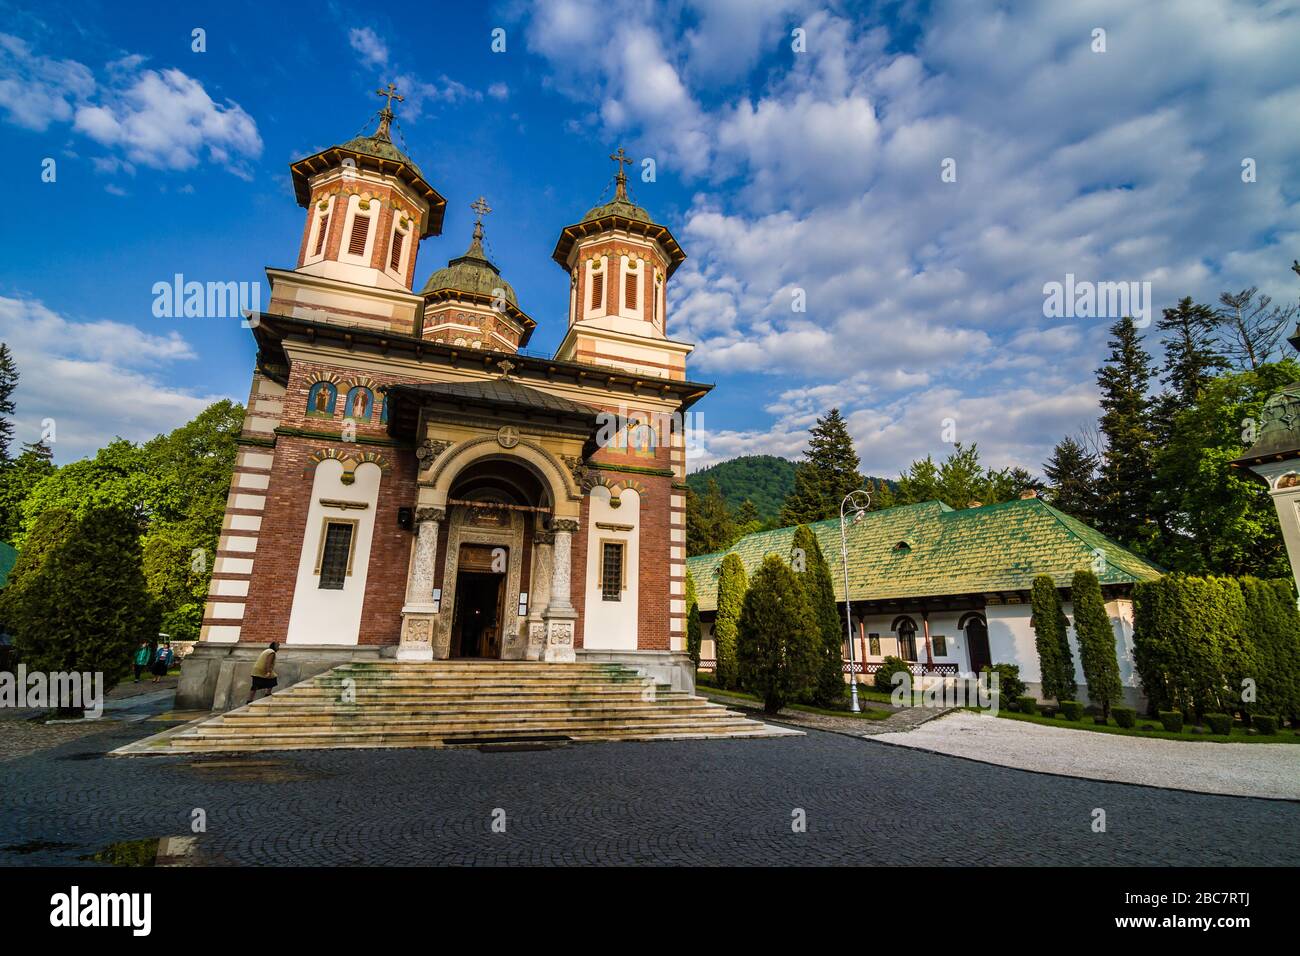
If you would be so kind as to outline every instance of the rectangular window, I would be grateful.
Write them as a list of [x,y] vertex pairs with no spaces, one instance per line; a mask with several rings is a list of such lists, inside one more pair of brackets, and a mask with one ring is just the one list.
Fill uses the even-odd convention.
[[869,652],[871,656],[876,657],[881,656],[880,634],[876,633],[872,633],[868,635],[869,645]]
[[603,544],[602,552],[601,583],[602,599],[608,601],[620,601],[623,587],[624,547],[622,543],[607,543]]
[[947,656],[946,635],[932,635],[932,648],[935,656]]
[[319,226],[317,239],[313,256],[321,255],[327,234],[328,230],[329,218],[329,214],[322,214],[319,218],[318,222]]
[[369,216],[356,215],[353,221],[349,244],[349,254],[357,256],[364,256],[369,226]]
[[915,632],[910,630],[899,631],[898,637],[899,651],[899,655],[903,660],[910,661],[917,661],[916,653]]
[[637,307],[637,273],[632,271],[627,271],[625,281],[625,309],[629,311],[635,311]]
[[327,522],[320,560],[320,589],[343,589],[346,576],[350,571],[351,550],[354,524],[342,522]]
[[592,297],[591,308],[595,310],[600,308],[603,300],[603,274],[592,274]]
[[390,258],[390,268],[395,271],[399,270],[403,245],[404,241],[404,237],[399,231],[395,229],[393,235]]

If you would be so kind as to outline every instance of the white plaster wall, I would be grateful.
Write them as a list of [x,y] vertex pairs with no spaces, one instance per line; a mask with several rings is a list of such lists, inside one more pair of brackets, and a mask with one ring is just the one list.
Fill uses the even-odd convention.
[[[589,494],[589,506],[586,579],[583,636],[583,647],[589,649],[636,649],[639,587],[639,496],[635,491],[625,490],[620,493],[618,508],[611,507],[611,496],[608,488],[596,485]],[[601,542],[612,540],[625,542],[626,584],[621,601],[606,601],[601,597],[600,582]],[[631,531],[608,530],[597,527],[597,522],[633,526]]]
[[985,613],[989,631],[990,653],[993,663],[1010,663],[1019,665],[1021,680],[1037,684],[1041,678],[1033,630],[1030,624],[1032,609],[1030,605],[1020,605],[996,605],[986,607]]
[[[870,615],[863,620],[864,628],[859,629],[859,618],[855,617],[853,623],[854,643],[854,660],[860,663],[863,643],[867,648],[867,662],[881,662],[886,655],[898,656],[898,642],[896,634],[890,630],[891,623],[901,615],[894,613],[887,615]],[[969,670],[969,661],[964,632],[958,631],[958,623],[966,612],[933,612],[930,616],[930,632],[932,639],[936,635],[944,635],[947,645],[946,654],[933,653],[934,663],[955,663],[962,672]],[[917,623],[916,644],[917,659],[923,662],[925,658],[924,626],[920,613],[908,615]],[[872,633],[880,634],[881,652],[878,656],[871,654],[869,637]]]
[[[378,465],[367,462],[357,467],[353,485],[342,484],[343,463],[327,458],[316,466],[286,643],[352,645],[358,642],[359,631],[378,494],[382,471]],[[316,562],[325,517],[356,520],[352,571],[341,590],[319,589],[319,576],[316,572]],[[366,509],[345,511],[321,506],[320,498],[367,503]]]

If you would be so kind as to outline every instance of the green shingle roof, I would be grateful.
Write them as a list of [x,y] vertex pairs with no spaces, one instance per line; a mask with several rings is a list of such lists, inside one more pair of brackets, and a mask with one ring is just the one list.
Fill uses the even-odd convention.
[[[1158,577],[1162,571],[1081,522],[1034,497],[959,511],[935,501],[872,512],[847,528],[849,578],[852,600],[885,600],[1030,589],[1035,575],[1050,574],[1059,586],[1068,587],[1075,570],[1092,568],[1096,548],[1106,555],[1105,571],[1098,576],[1102,584],[1129,584]],[[791,527],[748,535],[726,552],[688,558],[687,566],[694,579],[701,612],[716,610],[717,572],[726,553],[738,553],[751,577],[767,553],[789,556],[795,529]],[[838,518],[810,524],[831,570],[837,601],[845,599]]]

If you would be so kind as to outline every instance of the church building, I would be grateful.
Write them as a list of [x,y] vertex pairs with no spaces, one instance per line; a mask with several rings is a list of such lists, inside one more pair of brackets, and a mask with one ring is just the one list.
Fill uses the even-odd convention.
[[468,246],[416,287],[417,259],[441,231],[447,201],[392,139],[392,86],[375,131],[292,163],[292,182],[305,217],[294,267],[266,269],[271,292],[266,310],[248,317],[257,358],[199,644],[185,662],[178,705],[222,709],[244,701],[252,659],[271,641],[278,642],[281,687],[344,663],[371,660],[426,661],[464,658],[548,662],[623,662],[683,690],[693,691],[694,672],[685,649],[685,474],[683,414],[710,389],[687,378],[689,345],[666,337],[667,283],[686,257],[671,232],[629,197],[622,148],[612,158],[618,163],[614,198],[560,229],[552,255],[570,288],[566,332],[553,356],[525,352],[537,325],[483,247],[487,203],[480,197]]

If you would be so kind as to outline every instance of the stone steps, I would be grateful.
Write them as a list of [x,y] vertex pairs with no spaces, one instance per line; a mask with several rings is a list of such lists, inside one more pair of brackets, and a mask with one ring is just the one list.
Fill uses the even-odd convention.
[[477,746],[515,742],[680,739],[777,736],[798,732],[764,725],[726,707],[644,679],[637,671],[615,664],[556,664],[472,661],[406,663],[383,661],[342,665],[248,705],[119,749],[116,754],[226,752],[302,749]]

